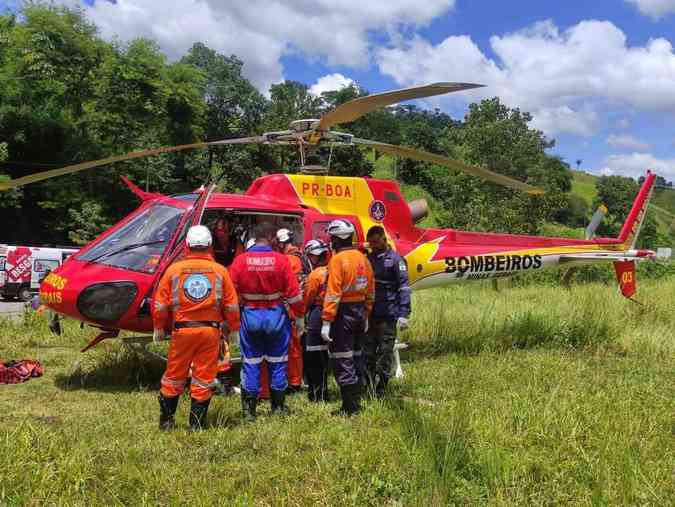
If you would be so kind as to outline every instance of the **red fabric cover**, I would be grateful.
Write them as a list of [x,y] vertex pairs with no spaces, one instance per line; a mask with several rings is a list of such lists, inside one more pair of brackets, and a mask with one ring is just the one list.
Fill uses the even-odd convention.
[[39,377],[43,375],[44,369],[39,361],[30,359],[25,359],[17,361],[11,361],[0,364],[0,384],[16,384],[24,382],[33,377]]

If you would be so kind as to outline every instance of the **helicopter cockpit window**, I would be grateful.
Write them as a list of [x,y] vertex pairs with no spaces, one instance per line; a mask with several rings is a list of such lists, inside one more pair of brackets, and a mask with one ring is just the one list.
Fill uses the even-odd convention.
[[163,253],[172,237],[182,215],[186,210],[163,204],[157,204],[142,211],[119,229],[104,239],[90,250],[79,256],[79,260],[99,263],[115,267],[148,273],[152,273],[156,270]]

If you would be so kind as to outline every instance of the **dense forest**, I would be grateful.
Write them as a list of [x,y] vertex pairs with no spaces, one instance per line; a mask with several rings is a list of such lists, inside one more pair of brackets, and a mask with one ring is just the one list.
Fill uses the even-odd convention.
[[[78,10],[31,2],[18,15],[0,15],[0,178],[13,177],[145,148],[251,135],[286,128],[291,120],[314,117],[368,91],[356,85],[314,96],[306,84],[290,81],[276,84],[264,95],[244,77],[245,63],[233,55],[221,55],[199,41],[178,61],[169,61],[153,40],[138,39],[126,44],[105,41]],[[555,142],[529,126],[530,114],[504,106],[497,97],[471,105],[464,119],[452,118],[440,110],[425,110],[413,105],[400,105],[371,113],[339,129],[365,138],[412,146],[473,163],[547,189],[545,196],[530,196],[433,165],[405,159],[391,161],[392,177],[433,201],[434,222],[440,226],[521,233],[542,233],[545,224],[558,223],[571,228],[583,227],[592,212],[592,204],[571,193],[572,173],[567,162],[549,153]],[[253,145],[240,147],[225,146],[133,160],[31,185],[0,195],[0,211],[5,226],[0,233],[0,243],[84,243],[128,213],[138,202],[118,178],[125,174],[140,186],[164,193],[191,191],[212,177],[222,191],[243,191],[259,174],[293,171],[300,163],[293,149]],[[610,212],[602,233],[616,234],[638,184],[627,178],[611,177],[599,179],[597,199],[609,205]],[[352,146],[334,151],[331,162],[332,172],[343,175],[372,175],[378,162],[374,154]],[[645,227],[643,240],[647,245],[660,239],[652,221]],[[312,156],[320,162],[327,154],[319,151]]]

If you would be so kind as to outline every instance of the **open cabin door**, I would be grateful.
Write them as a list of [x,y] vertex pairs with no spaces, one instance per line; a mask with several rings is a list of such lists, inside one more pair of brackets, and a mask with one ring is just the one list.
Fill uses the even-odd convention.
[[182,217],[170,242],[157,268],[154,273],[154,278],[150,288],[139,310],[140,317],[150,317],[150,301],[162,275],[170,265],[184,255],[185,251],[185,239],[188,231],[191,226],[199,224],[202,218],[205,209],[215,189],[215,185],[211,184],[202,191],[197,199],[194,203]]

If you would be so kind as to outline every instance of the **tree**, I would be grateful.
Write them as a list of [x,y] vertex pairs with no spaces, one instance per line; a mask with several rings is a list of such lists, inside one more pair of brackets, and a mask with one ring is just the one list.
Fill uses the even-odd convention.
[[608,208],[608,212],[604,220],[598,228],[598,234],[605,236],[615,236],[619,233],[621,226],[627,217],[639,187],[635,180],[626,177],[618,176],[603,176],[596,181],[597,196],[594,202],[594,207],[597,208],[600,204],[604,204]]

